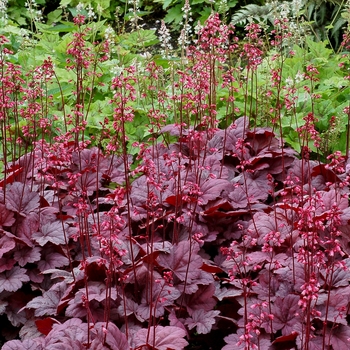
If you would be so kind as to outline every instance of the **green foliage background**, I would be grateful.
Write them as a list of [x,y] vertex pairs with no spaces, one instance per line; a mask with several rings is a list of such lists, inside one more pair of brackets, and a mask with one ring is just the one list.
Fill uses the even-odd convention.
[[[283,52],[282,86],[299,74],[304,74],[306,65],[311,64],[319,70],[319,82],[312,87],[312,93],[319,96],[317,102],[305,93],[305,81],[295,84],[297,100],[294,111],[280,110],[280,131],[285,141],[300,152],[302,143],[297,128],[304,124],[303,117],[312,110],[318,120],[316,127],[323,140],[320,148],[316,149],[310,140],[310,149],[324,157],[338,149],[346,153],[348,117],[343,111],[349,104],[348,56],[345,51],[341,54],[340,39],[346,28],[349,16],[345,1],[308,1],[297,18],[304,18],[300,26],[306,28],[304,41],[293,46],[294,55]],[[104,148],[105,142],[102,132],[106,118],[112,122],[113,110],[109,102],[113,95],[109,85],[116,73],[132,63],[138,65],[141,76],[144,67],[152,59],[163,68],[164,75],[157,85],[158,91],[170,92],[175,79],[172,75],[176,69],[184,69],[180,53],[175,50],[173,58],[165,59],[159,54],[158,20],[163,19],[168,24],[175,47],[182,24],[184,1],[155,0],[130,3],[123,1],[81,1],[86,6],[82,13],[87,15],[87,5],[92,5],[97,17],[81,28],[91,27],[91,31],[85,37],[87,46],[98,56],[100,47],[92,43],[102,40],[108,28],[114,28],[113,48],[109,59],[93,68],[99,75],[92,80],[88,71],[83,71],[86,125],[85,136],[94,144]],[[57,128],[62,128],[64,116],[71,113],[76,103],[76,74],[66,69],[67,46],[74,38],[76,27],[72,22],[79,0],[48,1],[39,0],[28,5],[24,0],[8,2],[7,20],[0,28],[0,32],[11,41],[5,46],[14,52],[7,60],[21,67],[24,79],[28,81],[32,71],[50,56],[54,64],[56,76],[47,88],[47,96],[52,96],[48,118],[58,117],[52,124],[52,136]],[[271,88],[271,70],[276,64],[273,58],[276,53],[269,45],[269,33],[273,28],[272,12],[287,2],[269,4],[259,1],[242,3],[235,0],[219,3],[206,0],[190,1],[193,26],[198,21],[203,23],[213,10],[220,12],[223,20],[236,22],[236,34],[241,37],[240,46],[244,43],[244,28],[249,18],[261,24],[265,38],[264,59],[245,88],[235,93],[235,107],[250,118],[258,125],[270,125],[275,116],[268,110],[280,104],[286,93],[283,89],[278,90]],[[149,120],[148,113],[155,98],[146,89],[148,76],[135,86],[139,96],[136,101],[130,102],[135,114],[134,121],[125,123],[128,136],[128,153],[137,154],[139,148],[132,146],[138,142],[144,142],[153,137],[148,130]],[[226,126],[229,115],[241,116],[228,108],[225,102],[229,93],[228,89],[216,87],[217,117],[221,126]],[[12,137],[24,137],[19,130],[27,123],[9,114],[7,133]],[[245,66],[239,57],[233,57],[225,68]],[[134,14],[140,17],[141,28],[132,31],[131,19]],[[21,156],[19,149],[16,154],[10,144],[7,150],[11,159]],[[167,123],[176,121],[175,113],[167,111]],[[30,8],[44,18],[38,22]],[[337,124],[330,128],[329,122],[336,115]],[[264,93],[269,89],[274,92],[267,99]],[[247,78],[249,74],[244,69],[240,75]],[[129,12],[129,7],[136,9],[136,13]],[[240,77],[235,84],[239,90]]]

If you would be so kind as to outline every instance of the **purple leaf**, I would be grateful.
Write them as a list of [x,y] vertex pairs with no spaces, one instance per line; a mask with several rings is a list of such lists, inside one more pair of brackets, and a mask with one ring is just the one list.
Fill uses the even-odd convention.
[[16,260],[7,258],[0,258],[0,273],[6,271],[11,270],[16,263]]
[[[51,331],[45,339],[45,349],[53,349],[53,344],[60,343],[64,340],[68,338],[77,342],[80,344],[82,349],[85,349],[82,344],[87,343],[88,339],[88,325],[81,320],[77,318],[72,318],[62,324],[54,324]],[[64,348],[61,349],[64,350]]]
[[103,156],[100,151],[97,147],[93,147],[90,149],[84,149],[78,152],[73,152],[72,155],[72,161],[76,166],[76,170],[82,171],[88,169],[95,169],[103,159]]
[[[292,165],[295,159],[295,157],[294,157],[296,153],[292,150],[290,149],[284,148],[284,152],[283,156],[284,157],[280,156],[273,155],[273,158],[268,161],[269,166],[268,170],[270,174],[275,175],[275,179],[280,179],[281,175],[281,174],[285,173],[286,169]],[[289,155],[286,153],[290,153]]]
[[202,194],[199,197],[200,202],[204,205],[208,203],[208,201],[213,200],[221,196],[221,194],[225,191],[231,192],[232,188],[232,184],[228,181],[223,179],[212,179],[210,178],[204,182],[201,186],[201,190]]
[[[180,136],[181,132],[180,133],[181,129],[182,129],[181,126],[178,124],[167,124],[161,128],[160,133],[164,133],[168,132],[170,135],[175,136]],[[185,130],[181,133],[185,132],[185,134],[187,134],[186,130]]]
[[[231,125],[225,130],[218,130],[208,144],[208,148],[215,148],[221,151],[223,147],[225,150],[234,151],[236,150],[236,142],[240,139],[245,139],[247,129],[249,125],[249,121],[247,117],[242,117],[233,122],[235,123]],[[225,144],[223,143],[225,139]]]
[[45,248],[42,252],[41,260],[38,262],[38,266],[39,270],[43,272],[44,271],[46,270],[64,266],[67,266],[69,262],[68,258],[63,255],[57,251],[55,250],[54,246],[45,246]]
[[[163,283],[154,283],[152,288],[145,287],[142,294],[141,302],[137,309],[136,315],[139,316],[138,319],[147,320],[149,317],[151,310],[153,317],[161,317],[164,313],[164,307],[167,306],[172,305],[176,299],[180,297],[181,293],[177,288],[167,285]],[[150,306],[152,308],[150,311]]]
[[198,289],[200,284],[201,285],[208,285],[212,283],[213,283],[214,279],[212,274],[201,270],[199,270],[197,276],[191,280],[191,283],[187,283],[190,281],[184,281],[180,283],[176,284],[177,289],[182,292],[186,294],[191,294],[195,293]]
[[21,340],[22,338],[22,341],[26,339],[31,339],[39,337],[41,337],[42,333],[39,332],[35,322],[34,320],[28,320],[23,326],[20,331],[19,334]]
[[221,349],[224,350],[244,350],[252,348],[249,344],[259,344],[259,349],[263,350],[267,350],[271,344],[271,343],[268,338],[267,340],[267,335],[263,336],[260,333],[259,340],[255,332],[250,332],[249,337],[250,335],[249,342],[249,343],[241,339],[243,338],[244,340],[244,336],[242,328],[238,329],[237,334],[231,334],[228,336],[224,338],[224,339],[227,344]]
[[[335,325],[337,326],[331,328],[331,330],[327,329],[326,340],[330,339],[330,345],[331,343],[333,349],[341,350],[344,349],[344,350],[350,348],[350,327],[347,325]],[[328,341],[327,340],[327,345],[328,345]]]
[[268,197],[270,189],[271,191],[271,186],[267,178],[267,171],[256,171],[253,173],[248,173],[242,174],[235,179],[235,181],[243,186],[243,188],[246,188],[247,190],[250,203],[254,203],[258,201],[265,201]]
[[[290,260],[294,258],[290,258],[288,266],[277,269],[275,272],[279,277],[279,280],[283,282],[285,284],[289,282],[289,284],[293,284],[293,289],[298,291],[305,282],[305,268],[303,264],[298,262],[299,261],[294,261],[294,266],[290,265],[291,261]],[[293,279],[293,270],[294,272],[295,279]]]
[[348,207],[342,210],[341,219],[341,224],[343,225],[347,225],[350,219],[350,207]]
[[12,226],[11,231],[17,238],[30,247],[34,247],[34,244],[32,238],[32,234],[38,230],[39,226],[39,217],[38,213],[31,212],[33,213],[30,213],[24,217],[19,217],[16,222],[15,225]]
[[74,268],[72,272],[59,269],[48,269],[43,271],[42,274],[51,274],[51,279],[60,278],[58,279],[63,280],[68,284],[74,282],[74,280],[73,275],[74,275],[79,279],[78,275],[79,273],[83,275],[83,272],[78,268]]
[[326,321],[325,318],[327,315],[327,321],[329,321],[340,324],[348,325],[347,318],[346,318],[348,306],[350,301],[350,286],[342,288],[338,288],[330,291],[329,302],[327,299],[329,295],[325,295],[325,299],[322,303],[322,298],[318,299],[316,308],[321,312],[321,316],[319,317],[322,321]]
[[35,283],[39,283],[43,282],[44,278],[44,276],[37,268],[33,268],[27,271],[27,272],[29,276],[31,281]]
[[[259,295],[259,300],[270,300],[274,301],[276,296],[280,296],[284,298],[288,294],[292,292],[291,281],[283,276],[275,275],[267,270],[262,270],[259,276],[259,281],[252,289],[255,293]],[[286,275],[291,271],[286,272]]]
[[330,189],[329,191],[318,191],[318,195],[319,195],[318,201],[315,206],[315,213],[317,216],[321,216],[326,212],[332,209],[334,205],[338,205],[336,206],[341,210],[347,209],[348,207],[348,202],[347,197],[343,196],[340,195],[339,191],[335,191],[334,189]]
[[243,291],[240,289],[231,288],[227,289],[226,287],[221,287],[220,289],[220,285],[216,285],[216,289],[215,296],[219,301],[221,301],[225,298],[229,298],[238,297],[242,295]]
[[[118,308],[118,313],[123,317],[128,316],[132,314],[136,314],[138,308],[138,304],[133,301],[132,299],[128,298],[126,298],[125,302],[121,303],[119,307]],[[140,320],[143,321],[144,319]]]
[[55,284],[53,288],[46,292],[41,296],[36,297],[26,304],[26,308],[30,308],[35,309],[35,316],[38,317],[46,315],[50,315],[55,316],[57,315],[57,308],[66,289],[66,285],[65,282],[60,282],[62,283]]
[[228,218],[239,217],[243,215],[248,213],[248,210],[246,209],[233,210],[233,206],[225,199],[221,199],[214,202],[209,203],[206,209],[203,213],[203,217],[207,218],[211,220],[215,220],[224,218]]
[[209,155],[205,157],[203,167],[204,165],[204,168],[202,172],[202,178],[207,178],[212,175],[213,175],[218,178],[224,179],[228,179],[228,174],[229,172],[227,167],[222,164],[221,160],[223,155],[222,154],[214,153],[216,154]]
[[281,151],[280,147],[280,142],[275,136],[273,132],[269,129],[258,129],[253,132],[247,132],[247,140],[251,148],[252,155],[256,155],[263,156],[266,154],[270,155],[272,151],[279,152]]
[[98,190],[98,183],[103,175],[100,173],[93,172],[89,171],[85,171],[79,178],[75,185],[76,189],[84,193],[87,193],[87,195],[92,195],[94,191]]
[[6,315],[9,320],[13,326],[18,327],[23,325],[32,315],[31,313],[27,313],[23,309],[25,305],[28,301],[30,296],[19,290],[13,293],[10,293],[10,295],[7,299],[8,303],[6,310]]
[[[327,281],[327,285],[334,287],[342,287],[347,286],[349,285],[350,275],[350,260],[349,258],[341,260],[343,264],[344,262],[344,266],[340,265],[341,264],[334,266],[333,274],[330,274],[328,270],[324,269],[321,273],[325,281]],[[329,277],[333,278],[331,279],[331,281]]]
[[155,350],[166,350],[170,349],[175,350],[183,350],[188,344],[188,342],[182,338],[186,336],[186,332],[182,329],[177,327],[171,326],[164,327],[160,326],[155,327],[153,326],[148,329],[141,329],[137,331],[135,338],[136,345],[137,347],[146,346],[151,346]]
[[6,305],[7,307],[8,303],[9,302],[1,300],[0,303],[0,315],[4,314],[6,310]]
[[242,342],[239,335],[237,334],[231,334],[223,339],[225,340],[226,344],[222,349],[223,350],[242,350],[247,348],[245,342]]
[[283,335],[292,333],[296,328],[296,324],[301,323],[302,319],[297,315],[300,311],[300,307],[298,304],[301,298],[297,295],[290,294],[283,298],[281,297],[276,297],[276,299],[272,306],[272,314],[274,315],[273,324],[273,329],[278,330],[283,329],[282,333]]
[[39,261],[41,256],[41,247],[36,247],[32,248],[25,246],[14,252],[14,257],[17,261],[20,266],[22,267],[28,263],[33,263]]
[[[111,181],[116,183],[121,184],[125,182],[125,176],[124,161],[123,157],[120,157],[114,156],[111,162],[111,164],[108,164],[108,173]],[[128,164],[132,164],[132,157],[130,154],[127,158]]]
[[0,203],[0,226],[5,227],[3,226],[11,227],[15,222],[14,213],[6,208],[4,204]]
[[192,243],[189,241],[181,241],[178,245],[174,245],[171,250],[170,254],[160,254],[157,260],[160,265],[165,268],[172,270],[177,277],[182,281],[190,281],[196,278],[198,274],[197,270],[201,267],[203,263],[203,259],[198,255],[199,247],[197,243]]
[[200,285],[198,290],[192,294],[186,294],[183,299],[183,302],[186,307],[189,314],[191,315],[196,310],[201,309],[205,311],[209,311],[213,309],[216,304],[216,300],[213,297],[215,290],[214,283],[206,286]]
[[249,268],[254,268],[258,265],[262,265],[264,262],[272,260],[271,259],[271,254],[270,254],[266,252],[257,251],[255,252],[250,253],[247,259],[247,263],[250,265]]
[[68,350],[66,349],[73,350],[86,350],[86,346],[80,342],[79,341],[64,337],[64,338],[61,339],[61,341],[45,346],[45,350]]
[[32,238],[36,240],[36,241],[40,246],[44,246],[47,242],[50,242],[57,245],[64,244],[66,243],[63,228],[63,224],[62,222],[57,220],[58,221],[51,222],[41,225],[40,230],[40,231],[33,233]]
[[176,314],[174,310],[171,310],[170,315],[169,313],[168,317],[170,324],[170,326],[174,326],[178,327],[182,329],[186,332],[186,336],[188,337],[188,332],[185,326],[184,325],[185,320],[182,318],[177,318]]
[[234,188],[232,192],[230,192],[228,196],[231,201],[232,202],[230,202],[233,208],[243,208],[247,207],[248,203],[247,196],[245,191],[242,185],[238,184],[234,187]]
[[14,239],[10,238],[5,235],[0,238],[0,258],[6,253],[12,250],[16,245]]
[[11,292],[15,292],[16,291],[22,287],[23,282],[27,282],[29,281],[29,277],[26,273],[26,269],[15,266],[14,268],[8,271],[4,272],[0,274],[0,292],[7,291]]
[[7,193],[6,200],[6,205],[7,209],[14,211],[18,213],[23,216],[27,216],[30,213],[39,208],[39,202],[40,198],[38,193],[32,192],[29,189],[26,185],[18,182],[14,182],[11,186]]
[[[259,244],[263,244],[265,243],[264,238],[266,235],[271,233],[272,232],[277,232],[277,231],[281,233],[281,239],[282,237],[283,239],[287,232],[287,227],[282,229],[281,227],[278,227],[278,222],[273,216],[273,214],[269,215],[265,213],[261,212],[257,212],[254,216],[254,221],[255,222],[250,225],[250,229],[254,232],[253,236],[257,238],[258,238],[258,242]],[[256,223],[256,225],[253,224]]]
[[[82,300],[83,297],[86,297],[86,293],[85,293],[81,291],[77,291],[79,292],[75,293],[75,298],[71,299],[69,302],[65,312],[65,315],[69,317],[73,317],[82,318],[86,317],[87,313],[87,308],[83,305]],[[89,302],[89,306],[91,310],[91,308],[92,304],[90,300]],[[97,310],[92,310],[95,311]]]
[[185,323],[188,327],[190,329],[196,328],[198,334],[207,334],[211,331],[213,323],[214,325],[215,323],[215,317],[219,315],[220,311],[215,310],[209,311],[207,312],[201,309],[200,309],[193,312],[191,317],[186,319]]
[[[102,282],[89,282],[88,286],[89,296],[89,300],[93,299],[98,301],[101,302],[105,300],[106,300],[106,284]],[[117,294],[115,289],[111,289],[113,290],[108,291],[108,295],[110,299],[111,298],[115,300],[117,298]]]
[[6,342],[2,348],[2,350],[44,350],[44,348],[42,344],[41,339],[27,339],[22,342],[19,340],[13,340]]
[[131,194],[132,202],[134,206],[140,206],[140,207],[146,203],[147,203],[148,198],[147,185],[146,187],[147,181],[146,175],[142,175],[142,176],[136,179],[132,184]]
[[44,223],[51,222],[55,221],[60,212],[58,208],[50,206],[48,207],[46,207],[40,208],[40,223]]
[[120,331],[113,323],[109,322],[107,327],[105,327],[105,323],[99,322],[95,324],[94,328],[97,332],[96,338],[93,341],[90,348],[92,350],[102,350],[106,349],[106,350],[110,349],[117,350],[129,350],[130,348],[125,334]]

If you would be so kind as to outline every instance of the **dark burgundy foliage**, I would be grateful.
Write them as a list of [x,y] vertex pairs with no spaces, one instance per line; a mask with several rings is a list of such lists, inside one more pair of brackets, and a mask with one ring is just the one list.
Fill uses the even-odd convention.
[[[97,148],[78,150],[67,144],[67,153],[60,161],[58,154],[43,157],[43,162],[38,162],[39,151],[21,159],[8,172],[12,180],[0,194],[0,318],[4,350],[79,349],[109,349],[120,350],[206,348],[229,350],[247,349],[246,344],[258,344],[262,350],[302,346],[307,328],[311,335],[310,349],[318,349],[319,344],[326,344],[325,350],[349,349],[350,328],[348,323],[350,299],[349,274],[350,213],[347,187],[339,185],[345,180],[321,163],[297,159],[292,149],[285,148],[270,129],[248,129],[248,118],[240,118],[226,130],[213,130],[210,136],[205,131],[181,130],[171,125],[163,128],[162,132],[177,136],[180,140],[168,145],[161,143],[145,151],[132,174],[124,165],[133,163],[133,157],[104,156]],[[197,147],[193,141],[196,132],[199,137]],[[130,188],[123,187],[127,178]],[[315,259],[307,265],[304,259]]]
[[161,326],[151,327],[149,331],[146,329],[141,329],[137,331],[134,340],[137,349],[146,349],[150,347],[155,349],[164,350],[171,349],[176,350],[180,350],[185,348],[188,343],[183,337],[185,336],[186,332],[182,329],[178,327],[170,326],[165,327]]

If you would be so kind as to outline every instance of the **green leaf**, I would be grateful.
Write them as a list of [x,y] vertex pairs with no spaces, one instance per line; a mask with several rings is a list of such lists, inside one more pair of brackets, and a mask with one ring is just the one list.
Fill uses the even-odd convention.
[[98,0],[93,2],[96,6],[93,7],[95,8],[96,10],[98,5],[103,9],[101,10],[105,10],[109,8],[110,6],[110,0]]
[[[67,48],[69,43],[73,40],[73,37],[71,33],[67,33],[69,34],[66,34],[61,38],[59,43],[58,44],[55,49],[55,52],[64,54],[66,55]],[[66,63],[64,62],[59,62],[62,63]]]
[[302,151],[301,150],[300,141],[298,137],[298,133],[295,130],[291,129],[290,129],[288,133],[285,134],[284,138],[285,142],[289,144],[292,148],[298,152]]
[[60,21],[62,17],[62,9],[58,9],[51,12],[47,15],[47,24],[50,25],[54,23],[56,23]]
[[9,8],[7,12],[7,13],[9,17],[10,18],[20,26],[26,27],[27,26],[27,22],[26,19],[21,11],[19,11],[15,8],[13,9]]
[[179,24],[182,21],[183,17],[182,5],[180,4],[178,5],[173,7],[169,9],[167,14],[164,19],[165,23],[170,23],[175,22],[175,24]]
[[208,19],[212,11],[211,10],[209,7],[204,7],[204,9],[200,11],[201,16],[200,21],[203,23]]
[[72,81],[74,82],[76,77],[75,73],[71,70],[68,70],[64,68],[59,67],[55,67],[55,72],[57,76],[60,83],[65,82],[72,86],[75,83],[72,83]]
[[154,0],[153,2],[157,3],[161,3],[162,5],[163,10],[166,10],[173,2],[173,0]]
[[[148,11],[139,11],[137,12],[136,12],[136,16],[141,17],[148,15],[152,12]],[[132,12],[128,13],[124,16],[124,18],[127,22],[128,21],[135,16],[135,14]]]
[[164,68],[169,68],[171,62],[180,62],[181,60],[181,58],[177,57],[172,57],[168,59],[166,58],[161,57],[160,55],[156,55],[153,59],[155,63],[159,66],[162,66]]
[[136,133],[137,129],[132,123],[125,123],[125,130],[127,134],[129,137],[134,134]]
[[233,8],[234,7],[238,4],[238,0],[232,0],[228,1],[227,5],[229,8]]
[[68,5],[70,5],[72,1],[70,0],[61,0],[60,2],[60,6],[63,7],[68,7]]
[[338,34],[340,30],[347,22],[345,19],[341,18],[339,18],[334,25],[331,32],[332,33],[332,37],[334,37]]
[[322,82],[325,86],[330,87],[334,87],[339,89],[345,86],[347,86],[348,82],[348,81],[343,78],[345,77],[337,76],[333,76],[332,78],[326,79]]
[[158,38],[155,34],[155,30],[140,30],[122,35],[119,38],[122,45],[127,48],[140,47],[145,47],[153,45],[159,42]]
[[317,42],[313,40],[315,39],[311,37],[307,37],[306,40],[309,50],[312,55],[312,57],[319,59],[327,60],[331,54],[333,50],[326,48],[327,42],[323,42],[321,41]]
[[72,85],[64,82],[61,82],[59,88],[58,86],[50,89],[49,91],[48,89],[48,95],[52,95],[55,99],[56,97],[59,103],[61,98],[61,94],[64,96],[71,96],[72,94]]
[[71,23],[62,24],[64,23],[60,24],[58,24],[49,28],[44,29],[49,32],[58,32],[62,33],[67,32],[72,32],[76,29],[74,25]]
[[191,5],[202,4],[207,2],[204,0],[192,0]]

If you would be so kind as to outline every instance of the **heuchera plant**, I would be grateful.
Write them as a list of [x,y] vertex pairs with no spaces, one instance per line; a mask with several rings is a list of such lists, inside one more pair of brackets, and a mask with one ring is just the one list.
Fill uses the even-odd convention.
[[[229,45],[233,29],[222,25],[214,14],[202,30],[197,47],[190,49],[189,57],[194,63],[189,71],[180,71],[177,86],[183,93],[172,98],[183,107],[175,124],[161,125],[162,114],[154,108],[150,113],[152,133],[157,135],[133,157],[127,154],[126,123],[132,121],[134,114],[130,101],[135,99],[135,67],[130,67],[112,81],[114,116],[113,124],[114,132],[105,149],[90,147],[80,132],[84,131],[83,107],[78,103],[66,134],[57,136],[51,144],[43,138],[35,144],[33,150],[7,166],[0,194],[0,307],[2,336],[7,340],[3,350],[44,349],[116,349],[124,350],[204,348],[223,349],[348,349],[350,334],[348,320],[350,287],[348,175],[350,164],[340,153],[331,154],[327,164],[310,160],[309,142],[318,142],[312,114],[307,116],[300,130],[304,142],[301,157],[284,143],[271,127],[254,127],[246,116],[238,118],[223,129],[218,129],[210,79],[216,84],[213,67],[224,64],[224,55],[237,48],[236,44]],[[260,52],[247,45],[248,68],[254,70],[260,61]],[[226,70],[224,86],[235,80],[231,72]],[[84,64],[84,58],[74,53],[76,68]],[[151,63],[147,71],[156,79],[156,70]],[[203,56],[214,64],[205,70]],[[257,29],[251,25],[250,39],[254,39]]]
[[[241,118],[225,130],[217,130],[208,141],[204,133],[192,130],[178,142],[167,146],[160,144],[151,152],[146,151],[139,167],[145,172],[132,182],[128,196],[122,186],[112,190],[106,187],[105,181],[118,182],[124,175],[117,158],[103,155],[96,147],[77,152],[72,149],[70,162],[62,163],[58,173],[60,184],[55,188],[39,176],[10,184],[5,194],[1,191],[1,265],[0,284],[2,312],[14,327],[19,327],[22,340],[9,341],[3,349],[54,348],[58,345],[95,348],[140,349],[147,345],[157,349],[182,349],[191,341],[211,333],[233,331],[225,339],[227,344],[223,349],[242,348],[255,344],[263,349],[280,336],[294,335],[298,344],[326,344],[335,348],[344,348],[350,335],[347,321],[349,288],[347,223],[350,218],[344,169],[339,170],[343,158],[334,157],[334,167],[297,159],[291,149],[284,148],[269,129],[247,129],[247,119]],[[143,166],[151,162],[163,181],[158,185],[146,172],[152,171]],[[42,158],[37,155],[33,161],[34,169]],[[54,173],[54,167],[48,165],[45,172]],[[83,165],[83,172],[76,164],[78,157]],[[19,170],[24,162],[22,157],[16,164]],[[194,148],[193,139],[204,147]]]

